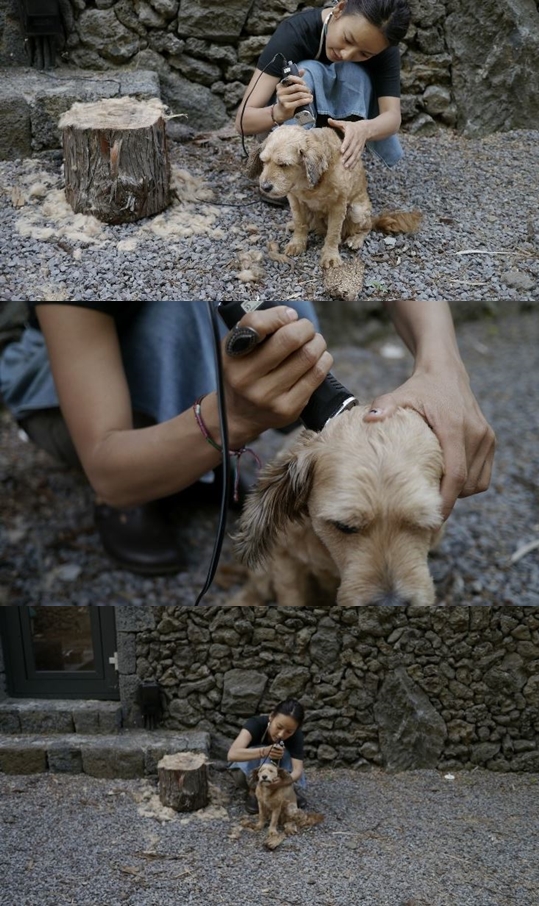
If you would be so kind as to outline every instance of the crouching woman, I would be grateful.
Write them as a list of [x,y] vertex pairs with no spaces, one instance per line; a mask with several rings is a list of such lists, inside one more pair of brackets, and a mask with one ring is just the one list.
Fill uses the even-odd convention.
[[304,737],[301,729],[304,719],[304,710],[302,705],[294,699],[288,699],[278,704],[270,714],[253,716],[247,720],[228,751],[229,768],[233,771],[236,785],[247,792],[246,809],[248,813],[255,814],[259,811],[256,798],[250,789],[249,778],[252,771],[269,761],[278,763],[280,767],[289,772],[295,784],[298,807],[303,808],[307,805],[302,792],[306,784],[304,773]]

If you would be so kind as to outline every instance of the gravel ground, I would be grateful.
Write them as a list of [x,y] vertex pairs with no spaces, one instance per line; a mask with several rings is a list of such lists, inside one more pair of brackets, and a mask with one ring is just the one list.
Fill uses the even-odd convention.
[[274,853],[263,849],[262,836],[238,827],[244,810],[238,794],[230,790],[229,777],[218,776],[210,812],[186,816],[161,810],[151,782],[99,780],[82,775],[0,776],[0,816],[2,838],[0,906],[184,906],[282,906],[470,906],[536,906],[539,899],[537,774],[501,775],[478,770],[453,776],[425,770],[396,775],[321,770],[310,772],[309,807],[326,815],[324,823],[284,842]]
[[[184,170],[175,178],[182,200],[162,216],[130,225],[108,226],[86,217],[74,216],[63,195],[60,152],[37,159],[0,163],[0,248],[0,300],[175,300],[251,299],[255,292],[263,300],[306,298],[321,302],[331,296],[324,287],[319,264],[320,240],[313,240],[306,254],[293,261],[275,261],[277,247],[283,250],[289,213],[261,203],[256,187],[244,176],[241,141],[227,129],[183,144],[170,144],[173,166]],[[539,219],[536,192],[539,152],[539,131],[519,131],[470,140],[446,131],[428,139],[403,135],[406,158],[393,171],[366,155],[370,192],[375,212],[390,208],[420,209],[425,221],[418,234],[393,238],[371,233],[360,255],[366,269],[359,299],[410,298],[458,300],[539,300]]]
[[[539,606],[539,549],[534,548],[512,565],[511,556],[539,538],[538,481],[539,468],[537,351],[539,344],[539,312],[533,312],[458,324],[457,330],[461,352],[482,409],[497,433],[498,448],[492,485],[487,493],[457,502],[439,551],[430,559],[440,605],[493,605]],[[177,532],[184,546],[188,569],[176,577],[143,578],[114,568],[104,554],[92,523],[92,495],[83,478],[58,466],[42,452],[21,440],[9,414],[0,411],[0,476],[3,516],[0,526],[0,602],[4,604],[107,604],[192,605],[203,585],[212,552],[218,518],[216,507],[176,508]],[[362,347],[332,348],[335,359],[334,373],[364,401],[396,387],[408,376],[411,362],[407,354],[400,358],[387,358],[387,342],[398,349],[393,332]],[[255,444],[263,459],[269,459],[282,443],[282,436],[270,431]],[[209,605],[225,604],[231,595],[226,582],[217,581],[203,601]],[[227,537],[221,563],[224,568],[235,562]],[[233,529],[234,518],[231,513],[228,529]]]

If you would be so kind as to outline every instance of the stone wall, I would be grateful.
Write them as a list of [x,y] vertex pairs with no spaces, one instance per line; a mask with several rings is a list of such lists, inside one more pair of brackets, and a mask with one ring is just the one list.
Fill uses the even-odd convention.
[[[160,76],[162,98],[174,112],[188,114],[188,124],[196,129],[218,128],[228,123],[240,100],[260,52],[279,20],[306,5],[296,0],[168,0],[70,0],[73,15],[65,25],[71,31],[58,51],[58,64],[93,71],[129,68],[156,71]],[[535,0],[482,0],[481,4],[462,0],[410,0],[414,22],[401,49],[403,64],[402,80],[404,124],[411,132],[431,133],[441,126],[455,127],[471,135],[501,130],[539,128],[539,11]],[[26,58],[16,14],[16,0],[0,0],[0,66],[25,65]],[[329,5],[322,0],[312,0],[312,6]]]
[[514,607],[425,609],[368,607],[358,609],[210,608],[117,608],[121,687],[127,724],[137,725],[136,686],[142,680],[158,680],[163,690],[164,726],[170,729],[194,729],[211,731],[216,753],[222,757],[247,716],[269,711],[275,703],[289,696],[300,698],[306,709],[307,762],[329,765],[398,770],[418,768],[469,769],[478,766],[497,771],[539,771],[539,610]]

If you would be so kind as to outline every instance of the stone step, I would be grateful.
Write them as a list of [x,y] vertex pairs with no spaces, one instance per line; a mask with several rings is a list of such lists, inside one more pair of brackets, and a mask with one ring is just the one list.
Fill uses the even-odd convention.
[[157,764],[164,755],[187,751],[202,752],[208,756],[210,752],[210,734],[202,731],[124,730],[112,734],[94,735],[77,733],[25,734],[0,734],[0,771],[9,774],[27,774],[48,772],[61,773],[85,773],[93,777],[129,779],[157,774]]
[[119,701],[82,700],[15,699],[0,700],[0,734],[51,734],[55,733],[113,734],[122,728],[122,708]]

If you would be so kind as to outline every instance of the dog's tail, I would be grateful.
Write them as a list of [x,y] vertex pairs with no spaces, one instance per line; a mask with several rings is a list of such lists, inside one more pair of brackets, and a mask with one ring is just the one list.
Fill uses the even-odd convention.
[[297,814],[296,819],[298,826],[303,828],[312,826],[316,825],[320,823],[324,820],[324,816],[319,813],[306,813],[299,811]]
[[422,221],[422,214],[418,211],[385,211],[378,216],[373,218],[371,229],[390,234],[395,233],[412,233],[418,230]]

